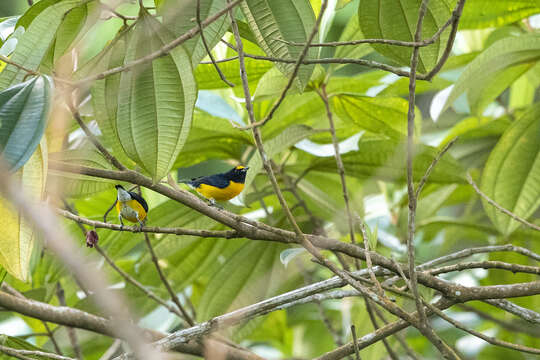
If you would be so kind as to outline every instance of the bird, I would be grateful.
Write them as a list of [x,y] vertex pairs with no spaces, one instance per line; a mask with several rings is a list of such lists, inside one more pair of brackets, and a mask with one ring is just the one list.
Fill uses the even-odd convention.
[[190,180],[182,182],[187,184],[193,188],[200,194],[209,201],[211,206],[216,206],[216,201],[225,201],[230,200],[238,195],[243,190],[248,167],[238,165],[227,172],[194,178]]
[[141,230],[144,224],[148,211],[148,205],[144,198],[137,193],[125,190],[122,186],[118,184],[114,186],[117,190],[117,197],[116,208],[118,212],[118,217],[122,228],[124,226],[122,218],[134,223],[138,222]]

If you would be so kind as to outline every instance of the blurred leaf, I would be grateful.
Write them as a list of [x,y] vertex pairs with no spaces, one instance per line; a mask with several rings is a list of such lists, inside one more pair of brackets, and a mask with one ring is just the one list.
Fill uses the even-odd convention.
[[[413,42],[421,0],[361,0],[358,9],[360,27],[365,37],[370,38],[380,38]],[[451,1],[447,0],[429,2],[427,12],[423,22],[422,33],[422,38],[426,39],[432,36],[447,21],[451,14]],[[445,47],[449,33],[448,28],[442,34],[440,38],[431,45],[421,48],[419,52],[418,71],[424,73],[433,68]],[[378,44],[372,44],[373,48],[378,52],[403,65],[409,66],[413,48]]]
[[[69,173],[51,169],[49,172],[49,181],[52,186],[60,186],[64,195],[68,197],[83,197],[91,195],[113,187],[118,181],[78,174]],[[61,152],[50,154],[50,159],[59,162],[64,162],[73,165],[86,166],[94,168],[112,170],[111,164],[94,148],[86,149],[68,150]]]
[[[387,98],[360,96],[342,95],[332,97],[332,104],[336,114],[349,123],[351,122],[359,128],[397,140],[407,135],[407,122],[408,102],[401,98]],[[416,122],[418,129],[421,122],[421,118],[419,116]]]
[[[168,173],[185,142],[190,129],[192,116],[197,93],[188,55],[182,47],[176,47],[166,56],[158,58],[151,63],[141,65],[128,72],[122,72],[119,87],[116,126],[119,140],[126,154],[152,176],[154,181],[158,181]],[[158,22],[149,15],[144,15],[135,27],[127,46],[125,62],[130,62],[158,50],[165,44],[173,40],[173,36]]]
[[212,277],[202,296],[198,311],[198,320],[203,321],[232,310],[264,299],[273,295],[284,280],[284,268],[279,262],[279,254],[284,248],[284,244],[254,242],[250,241],[240,248],[233,256],[226,260]]
[[459,25],[459,29],[476,29],[492,27],[499,27],[522,19],[540,12],[540,7],[538,1],[534,0],[491,1],[489,0],[468,0],[462,14]]
[[[165,26],[173,32],[176,37],[184,34],[197,24],[192,20],[196,18],[196,11],[197,1],[191,1],[179,2],[175,0],[164,0],[162,5],[158,7],[160,16],[162,15]],[[229,16],[227,14],[203,29],[204,35],[210,49],[213,49],[223,36],[228,29],[230,24]],[[192,60],[192,66],[195,68],[203,58],[208,56],[200,35],[198,35],[182,44],[189,53]],[[200,0],[200,17],[202,21],[226,7],[227,3],[225,0]]]
[[462,93],[466,92],[470,107],[473,113],[478,113],[507,87],[535,64],[540,58],[540,35],[535,34],[520,36],[518,41],[513,37],[500,40],[484,51],[469,64],[459,78],[452,90],[443,109],[447,108],[455,102]]
[[[363,137],[359,144],[359,150],[342,155],[343,161],[347,175],[362,178],[374,178],[388,181],[403,182],[406,178],[406,144],[390,140],[367,139]],[[441,183],[464,183],[464,171],[458,163],[447,154],[438,163],[431,174],[428,182]],[[417,145],[413,167],[413,176],[415,181],[419,181],[438,152],[435,148],[423,145]],[[319,158],[312,161],[311,170],[336,173],[335,158]]]
[[462,120],[452,127],[446,136],[441,142],[440,146],[443,146],[458,136],[461,140],[468,139],[472,139],[472,140],[484,137],[499,136],[506,130],[511,123],[508,117],[502,117],[497,119],[493,119],[486,117],[469,117]]
[[[334,56],[337,58],[361,58],[373,52],[373,48],[368,44],[362,44],[356,45],[341,46],[337,48]],[[356,40],[365,38],[359,25],[359,17],[354,15],[353,15],[348,22],[339,39],[342,42]],[[335,64],[336,68],[344,66],[343,64]]]
[[[30,70],[37,70],[52,43],[55,38],[56,32],[63,20],[66,13],[71,9],[79,4],[80,0],[64,0],[46,7],[33,19],[24,33],[18,40],[18,44],[11,58],[12,61]],[[0,74],[0,89],[4,89],[10,86],[21,82],[28,73],[12,65],[8,65]],[[24,22],[25,16],[20,18],[20,22]]]
[[[29,281],[30,262],[35,238],[37,234],[32,228],[29,222],[20,215],[17,210],[3,198],[0,202],[0,227],[3,231],[3,235],[0,239],[0,264],[10,274],[16,278],[25,281]],[[43,195],[47,170],[47,157],[46,142],[44,139],[29,160],[14,176],[20,182],[27,193],[36,201],[40,201]]]
[[296,257],[301,254],[306,252],[306,248],[290,248],[282,251],[279,256],[281,262],[286,268],[288,264],[288,263]]
[[[268,56],[289,59],[298,59],[303,47],[288,45],[278,40],[305,43],[312,30],[315,20],[315,16],[308,0],[277,0],[273,1],[255,0],[248,0],[241,3],[242,10],[252,31],[257,39],[258,43]],[[311,77],[314,65],[300,66],[296,83],[299,90],[303,90]],[[277,63],[276,65],[286,76],[290,76],[294,68],[294,64]],[[307,54],[306,58],[316,58],[316,50],[311,47]]]
[[44,76],[38,76],[23,83],[18,84],[0,92],[0,147],[3,156],[8,163],[12,171],[19,169],[30,157],[34,152],[39,143],[44,133],[49,113],[50,103],[52,96],[52,84],[48,78]]
[[[528,218],[540,205],[540,107],[537,103],[525,114],[512,124],[505,132],[488,158],[482,177],[481,188],[487,196],[506,209],[523,218]],[[498,230],[507,236],[521,225],[517,222],[498,210],[483,200],[484,209]]]
[[[307,126],[301,125],[292,125],[279,135],[265,142],[264,146],[266,154],[270,159],[277,155],[279,153],[290,147],[301,140],[306,138],[318,132]],[[249,189],[250,186],[255,178],[263,168],[263,163],[259,153],[257,152],[246,165],[250,168],[247,174],[245,182],[245,190]],[[245,191],[242,195],[245,195]]]

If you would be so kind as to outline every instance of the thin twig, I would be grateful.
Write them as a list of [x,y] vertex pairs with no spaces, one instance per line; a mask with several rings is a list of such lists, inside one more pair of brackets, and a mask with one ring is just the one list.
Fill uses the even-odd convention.
[[[365,297],[365,302],[366,310],[375,330],[377,330],[379,327],[377,320],[375,316],[373,308],[376,308],[376,306],[372,306],[369,299]],[[392,360],[399,360],[399,357],[397,356],[388,342],[387,339],[382,339],[383,344],[389,356]],[[356,345],[356,334],[353,335],[353,340]],[[355,354],[358,353],[357,346],[355,346]],[[350,327],[352,331],[352,329],[354,325]]]
[[40,351],[31,350],[27,350],[17,349],[1,345],[0,346],[0,351],[8,355],[15,357],[19,359],[28,360],[34,360],[35,356],[44,357],[51,359],[58,360],[75,360],[75,359],[68,357],[63,356],[52,353]]
[[443,147],[443,148],[436,156],[432,161],[425,173],[421,179],[416,190],[415,198],[418,199],[422,190],[426,183],[431,173],[437,164],[444,155],[455,143],[458,139],[458,137],[455,137]]
[[531,223],[510,211],[500,205],[485,194],[479,188],[472,178],[468,172],[466,176],[468,182],[472,186],[476,193],[482,197],[486,201],[493,206],[499,211],[507,215],[513,219],[519,222],[536,231],[540,231],[540,226],[535,224]]
[[82,119],[79,112],[71,102],[68,102],[68,106],[78,124],[88,138],[92,143],[111,164],[115,167],[120,170],[126,170],[126,167],[117,160],[100,142],[97,138],[90,130],[86,125]]
[[[427,321],[421,299],[418,290],[415,260],[415,251],[413,242],[415,233],[415,220],[417,200],[415,196],[413,174],[413,161],[415,153],[414,141],[415,121],[415,103],[416,81],[416,74],[419,57],[419,47],[414,47],[412,52],[410,64],[409,89],[408,109],[407,120],[407,176],[408,204],[409,211],[408,214],[408,226],[407,247],[411,290],[415,299],[417,310],[419,314],[421,322],[427,329]],[[419,11],[414,38],[415,42],[419,42],[421,38],[422,26],[427,9],[428,0],[422,0]]]
[[466,0],[459,0],[452,14],[452,25],[450,34],[443,54],[437,63],[432,70],[428,73],[422,76],[422,79],[429,81],[441,70],[443,66],[446,62],[452,50],[455,39],[457,32],[459,21],[460,20],[464,5]]
[[[326,92],[326,85],[322,83],[320,91],[316,91],[324,104],[331,134],[334,151],[334,155],[340,179],[342,191],[342,195],[344,200],[349,230],[350,240],[352,244],[356,245],[357,243],[355,234],[354,223],[349,200],[349,195],[346,182],[345,168],[341,156],[339,146],[339,140],[337,139],[333,117],[329,102],[328,96]],[[359,269],[360,265],[358,259],[354,259],[356,268]],[[363,240],[365,244],[367,240],[364,236]]]
[[159,304],[164,307],[170,312],[181,318],[183,317],[179,310],[172,306],[162,299],[156,295],[156,294],[140,283],[134,278],[118,267],[114,261],[109,257],[99,245],[95,244],[95,248],[103,257],[110,266],[123,278],[129,283],[136,287],[150,298]]
[[198,25],[200,29],[200,36],[203,44],[212,64],[214,65],[215,69],[219,76],[221,80],[231,87],[236,86],[226,78],[224,74],[221,70],[216,62],[214,57],[204,35],[204,33],[201,19],[200,8],[200,4],[201,0],[196,0],[196,20]]
[[531,323],[536,324],[540,324],[540,313],[534,311],[517,305],[510,301],[505,299],[488,299],[482,301],[519,317]]
[[[74,328],[70,327],[66,327],[69,339],[76,357],[78,359],[82,360],[82,353],[77,336]],[[65,307],[67,306],[65,298],[65,294],[64,290],[59,282],[57,282],[56,289],[56,294],[60,305]]]
[[313,40],[319,29],[320,24],[322,20],[322,16],[325,10],[327,5],[327,1],[323,1],[319,15],[315,22],[310,34],[307,39],[306,45],[304,46],[300,55],[296,60],[292,71],[287,83],[285,87],[282,91],[278,99],[274,103],[265,117],[265,118],[257,122],[256,121],[247,126],[241,127],[242,130],[252,129],[251,128],[265,125],[273,116],[275,112],[279,107],[285,98],[289,89],[291,88],[293,84],[296,79],[298,72],[303,62],[306,57],[310,47],[309,45]]
[[42,322],[43,326],[44,325],[46,332],[52,343],[55,350],[58,355],[63,355],[63,354],[56,339],[47,322],[43,321]]
[[504,347],[519,351],[534,354],[540,354],[540,349],[528,347],[523,345],[516,344],[501,340],[481,333],[469,328],[464,324],[448,316],[441,310],[426,301],[424,304],[440,317],[457,328],[462,330],[489,343],[493,345]]
[[168,234],[193,236],[202,237],[207,237],[224,238],[229,239],[243,237],[235,230],[215,230],[193,229],[177,228],[155,227],[144,226],[140,228],[137,226],[124,226],[88,219],[74,214],[66,210],[60,209],[56,209],[56,212],[66,218],[74,221],[80,224],[85,224],[95,228],[102,228],[117,231],[126,231],[136,233],[142,232],[145,233]]
[[352,341],[354,345],[355,359],[357,360],[361,360],[358,347],[357,340],[355,325],[353,325],[355,324],[351,325],[351,329]]
[[144,234],[145,241],[150,253],[152,261],[154,264],[162,283],[164,284],[169,294],[181,313],[181,317],[192,327],[195,323],[191,318],[182,305],[179,300],[178,297],[172,288],[169,282],[163,273],[160,264],[159,266],[159,261],[156,255],[147,233]]

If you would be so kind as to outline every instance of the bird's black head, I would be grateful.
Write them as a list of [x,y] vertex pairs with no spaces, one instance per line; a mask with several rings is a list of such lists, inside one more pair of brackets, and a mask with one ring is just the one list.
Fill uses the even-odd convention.
[[126,190],[123,188],[124,187],[118,184],[116,184],[115,187],[117,190],[119,189]]
[[250,167],[245,167],[240,165],[235,167],[228,172],[226,174],[227,178],[232,181],[238,183],[244,183],[245,181],[247,171]]

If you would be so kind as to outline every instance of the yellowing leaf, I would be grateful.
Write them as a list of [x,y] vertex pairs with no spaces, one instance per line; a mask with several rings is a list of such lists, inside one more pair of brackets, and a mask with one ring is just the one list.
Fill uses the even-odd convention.
[[[0,238],[0,265],[4,267],[8,273],[18,279],[25,281],[29,281],[29,265],[35,238],[37,234],[26,220],[22,218],[18,212],[13,208],[9,202],[1,197],[0,206],[0,227],[2,230],[2,235]],[[21,183],[27,194],[31,196],[33,200],[40,200],[43,194],[47,169],[47,154],[46,141],[44,138],[41,143],[25,165],[15,175],[16,179]]]

